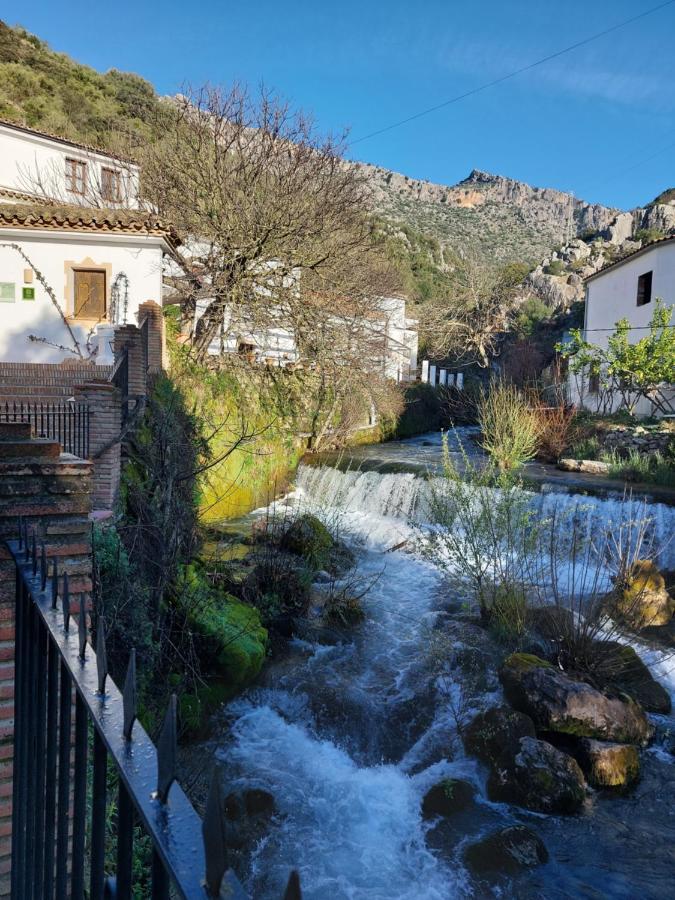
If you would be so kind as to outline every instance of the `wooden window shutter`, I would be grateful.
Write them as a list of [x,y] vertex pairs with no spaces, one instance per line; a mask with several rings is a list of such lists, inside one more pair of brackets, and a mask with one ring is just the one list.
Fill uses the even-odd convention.
[[74,270],[74,318],[94,319],[98,320],[104,318],[106,313],[106,278],[105,271],[99,270]]

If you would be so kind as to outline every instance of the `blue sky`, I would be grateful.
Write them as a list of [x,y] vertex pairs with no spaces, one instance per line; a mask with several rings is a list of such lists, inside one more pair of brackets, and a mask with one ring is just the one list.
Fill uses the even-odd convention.
[[[354,139],[491,80],[658,4],[660,0],[569,0],[565,3],[485,0],[470,2],[343,0],[339,3],[259,0],[250,4],[204,0],[141,0],[99,4],[77,0],[27,2],[22,8],[0,1],[0,17],[11,24],[19,23],[49,42],[51,46],[103,71],[112,67],[134,71],[151,81],[160,93],[174,93],[185,83],[265,82],[301,108],[312,112],[320,128],[335,131],[348,126]],[[535,184],[570,190],[585,199],[625,208],[645,203],[675,180],[675,10],[675,3],[652,15],[496,87],[352,147],[352,156],[414,176],[451,185],[475,167]]]

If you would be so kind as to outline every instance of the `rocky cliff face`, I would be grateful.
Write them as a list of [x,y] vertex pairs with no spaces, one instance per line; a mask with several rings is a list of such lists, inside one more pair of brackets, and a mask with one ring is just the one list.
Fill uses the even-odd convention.
[[451,250],[462,253],[472,249],[492,261],[502,263],[516,260],[534,262],[552,248],[573,237],[608,228],[619,211],[596,204],[589,204],[566,193],[552,189],[532,187],[519,181],[475,170],[467,178],[455,185],[449,186],[413,179],[380,167],[365,164],[361,167],[370,182],[374,208],[386,217],[407,223],[437,239]]
[[654,239],[675,233],[675,197],[668,199],[668,192],[664,192],[667,202],[653,202],[645,207],[617,214],[606,227],[587,240],[575,239],[547,255],[526,279],[524,288],[538,296],[554,309],[567,310],[574,303],[584,299],[585,292],[584,279],[607,265],[640,248]]

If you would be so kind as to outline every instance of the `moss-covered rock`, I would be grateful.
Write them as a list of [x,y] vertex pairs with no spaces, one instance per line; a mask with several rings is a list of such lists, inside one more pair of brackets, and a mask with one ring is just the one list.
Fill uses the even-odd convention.
[[570,756],[546,742],[529,737],[522,737],[517,752],[512,756],[506,755],[496,764],[488,780],[488,794],[491,800],[513,803],[537,812],[569,814],[577,812],[583,804],[585,797],[585,781],[578,763]]
[[634,564],[623,583],[616,586],[611,598],[611,605],[614,613],[634,628],[639,629],[651,626],[663,626],[670,622],[675,611],[675,600],[668,592],[664,577],[651,560],[638,560]]
[[258,610],[225,594],[218,599],[214,599],[200,607],[195,608],[190,614],[190,623],[194,630],[202,667],[230,688],[232,695],[255,678],[262,667],[266,652],[267,632],[261,623]]
[[633,647],[612,641],[597,641],[593,647],[593,654],[596,665],[596,676],[604,688],[629,695],[647,711],[663,714],[668,714],[671,710],[671,697],[667,690],[654,679],[645,663],[642,661]]
[[617,788],[622,789],[631,785],[638,779],[640,770],[639,754],[637,748],[632,745],[602,742],[584,738],[580,743],[576,756],[590,784],[599,788]]
[[531,868],[548,861],[548,853],[541,839],[531,830],[523,826],[512,826],[500,830],[467,847],[464,854],[467,865],[475,874],[501,873],[514,876],[525,869]]
[[466,751],[489,765],[494,765],[505,753],[512,754],[517,752],[520,739],[527,736],[536,737],[534,723],[527,715],[505,706],[491,708],[479,714],[473,719],[464,732],[463,740]]
[[448,816],[466,809],[472,802],[475,795],[475,788],[467,782],[452,778],[447,778],[435,785],[425,794],[422,804],[422,814],[424,819],[430,819],[439,816]]
[[537,657],[526,654],[513,654],[504,661],[499,673],[506,697],[518,709],[531,717],[537,730],[628,743],[644,744],[653,736],[653,729],[641,707],[628,696],[608,696],[585,682],[576,680]]
[[288,528],[281,537],[280,546],[282,550],[301,556],[317,567],[323,564],[333,546],[333,539],[327,528],[315,515],[305,514],[296,519]]

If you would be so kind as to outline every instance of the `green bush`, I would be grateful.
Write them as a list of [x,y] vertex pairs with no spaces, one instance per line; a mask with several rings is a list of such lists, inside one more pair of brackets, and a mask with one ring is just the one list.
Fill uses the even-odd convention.
[[565,270],[565,266],[561,260],[554,260],[544,268],[544,272],[549,275],[558,276],[564,274]]
[[603,456],[603,460],[609,464],[609,476],[631,482],[640,482],[653,484],[666,487],[675,487],[675,464],[670,455],[670,450],[667,455],[658,452],[647,454],[632,449],[626,457],[620,456],[615,452]]
[[597,436],[591,436],[580,439],[569,448],[568,454],[571,458],[579,460],[598,460],[600,453],[600,444]]
[[515,329],[518,335],[522,337],[531,337],[538,328],[544,323],[550,320],[552,316],[552,310],[538,297],[529,297],[520,307],[517,314],[515,324]]
[[500,471],[516,470],[536,455],[541,429],[540,421],[535,411],[531,409],[525,398],[515,387],[502,383],[494,382],[487,391],[483,391],[478,404],[478,418],[481,431],[481,444]]

